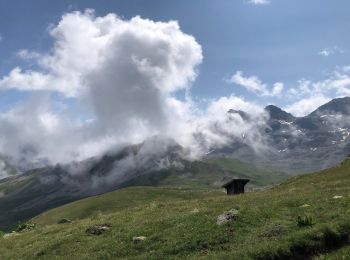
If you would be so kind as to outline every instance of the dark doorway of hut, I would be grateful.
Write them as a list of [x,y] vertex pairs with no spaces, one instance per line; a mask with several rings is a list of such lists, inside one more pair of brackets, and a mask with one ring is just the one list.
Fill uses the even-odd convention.
[[227,195],[234,195],[241,194],[245,192],[245,185],[251,180],[247,179],[234,178],[222,186],[222,187],[226,189]]

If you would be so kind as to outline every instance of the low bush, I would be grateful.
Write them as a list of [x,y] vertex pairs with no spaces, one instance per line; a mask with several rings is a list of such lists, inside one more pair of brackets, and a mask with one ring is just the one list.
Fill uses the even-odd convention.
[[314,221],[313,217],[308,215],[306,215],[302,217],[300,216],[298,216],[297,221],[297,225],[300,227],[310,227],[314,225],[315,224]]
[[32,230],[35,228],[35,223],[26,222],[23,222],[19,223],[15,231],[18,232],[23,232],[27,231]]

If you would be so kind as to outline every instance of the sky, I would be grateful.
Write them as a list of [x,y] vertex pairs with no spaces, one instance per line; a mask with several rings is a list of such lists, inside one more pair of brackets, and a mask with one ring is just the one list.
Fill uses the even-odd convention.
[[[188,143],[188,133],[193,133],[193,129],[189,129],[188,121],[196,121],[196,130],[205,128],[209,121],[231,108],[255,112],[270,104],[277,105],[297,116],[304,116],[333,98],[350,95],[350,33],[349,1],[293,0],[179,0],[175,1],[153,0],[30,1],[2,0],[0,7],[0,131],[7,139],[0,142],[0,151],[8,149],[27,154],[47,154],[62,140],[72,139],[53,162],[61,160],[69,149],[80,155],[105,144],[142,141],[146,136],[161,133],[169,134],[181,143]],[[37,148],[44,137],[50,145]],[[79,147],[79,152],[73,151],[70,146]],[[215,140],[211,132],[207,137]],[[19,144],[12,145],[15,139]]]

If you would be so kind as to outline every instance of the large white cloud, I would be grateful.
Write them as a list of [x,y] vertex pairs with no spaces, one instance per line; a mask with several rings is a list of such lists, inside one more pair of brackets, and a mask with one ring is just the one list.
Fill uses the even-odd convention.
[[[130,20],[123,20],[114,14],[109,14],[103,17],[95,17],[93,11],[88,10],[83,13],[77,12],[65,14],[57,26],[50,29],[50,33],[54,40],[54,48],[47,54],[33,53],[26,50],[20,50],[19,56],[25,58],[31,58],[36,60],[41,69],[40,71],[23,71],[18,67],[14,69],[0,81],[0,88],[16,88],[22,90],[34,90],[41,89],[58,91],[70,96],[80,96],[82,91],[91,86],[90,82],[86,82],[87,76],[107,68],[117,75],[122,75],[126,72],[131,74],[123,76],[140,76],[151,78],[152,87],[162,92],[171,92],[186,87],[187,83],[196,77],[195,66],[201,62],[202,58],[201,47],[192,36],[183,33],[176,21],[164,22],[156,22],[136,16]],[[141,84],[135,79],[131,84]]]
[[[258,114],[260,107],[235,96],[224,97],[208,102],[208,107],[203,112],[188,94],[184,101],[177,98],[177,91],[187,91],[197,74],[196,68],[202,61],[202,49],[193,37],[182,32],[177,22],[156,22],[138,17],[125,21],[113,13],[97,18],[90,9],[83,13],[77,12],[65,14],[56,26],[51,27],[50,31],[54,44],[53,48],[47,53],[40,53],[22,49],[17,53],[18,57],[35,63],[38,70],[27,70],[17,67],[0,80],[0,90],[15,89],[32,92],[32,99],[1,115],[0,120],[0,152],[31,162],[46,159],[52,163],[83,159],[100,154],[112,148],[142,141],[155,135],[171,138],[190,151],[189,156],[196,157],[206,152],[213,147],[219,147],[237,138],[245,140],[256,147],[259,138],[253,125],[244,121],[239,115],[230,115],[226,112],[231,108],[244,110]],[[63,104],[53,106],[50,96],[51,92],[58,92],[67,97],[75,99],[91,113],[91,119],[86,121],[72,118]],[[280,92],[281,86],[277,84],[275,93]]]
[[[75,98],[89,109],[93,117],[88,124],[75,121],[56,111],[42,106],[43,100],[39,98],[26,104],[2,115],[2,120],[10,131],[2,127],[2,136],[6,136],[0,145],[1,151],[6,151],[14,140],[20,147],[13,146],[11,150],[17,150],[23,153],[24,147],[34,147],[32,153],[38,156],[49,156],[52,161],[64,161],[74,158],[71,153],[63,151],[73,151],[70,146],[75,146],[74,151],[80,159],[90,150],[100,150],[104,147],[122,143],[139,142],[152,135],[159,134],[174,136],[180,135],[177,131],[186,131],[184,125],[187,118],[183,115],[187,105],[172,97],[175,92],[188,88],[197,75],[196,68],[202,61],[202,52],[201,47],[192,36],[183,33],[176,21],[164,22],[156,22],[136,16],[129,20],[124,20],[112,13],[102,17],[96,17],[93,11],[88,10],[83,13],[79,12],[67,13],[56,26],[51,27],[50,32],[54,42],[53,48],[47,53],[38,53],[25,50],[18,51],[18,56],[24,59],[30,59],[37,63],[38,70],[25,70],[18,66],[0,80],[0,89],[5,90],[14,88],[23,91],[30,91],[36,95],[41,95],[41,91],[58,92],[66,96]],[[55,150],[53,144],[60,144]]]

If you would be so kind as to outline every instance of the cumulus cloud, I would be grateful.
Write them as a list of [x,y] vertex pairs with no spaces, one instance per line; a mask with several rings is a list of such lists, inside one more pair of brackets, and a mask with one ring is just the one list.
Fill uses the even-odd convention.
[[258,77],[254,76],[250,76],[248,77],[244,76],[242,71],[236,71],[228,81],[229,83],[233,83],[243,87],[249,91],[254,93],[258,95],[267,96],[277,96],[281,94],[283,90],[284,86],[282,82],[278,82],[274,83],[273,88],[269,90],[266,84],[262,82],[261,81]]
[[[202,112],[188,94],[184,101],[176,97],[179,91],[187,92],[197,75],[197,67],[202,61],[202,49],[193,37],[182,32],[177,21],[157,22],[137,16],[129,20],[123,20],[115,14],[108,14],[97,18],[92,10],[81,12],[73,12],[65,14],[57,25],[51,27],[50,32],[54,45],[48,53],[40,53],[24,49],[17,52],[18,57],[36,64],[35,70],[27,70],[17,66],[0,80],[0,90],[16,89],[20,91],[30,91],[32,98],[27,101],[0,115],[0,151],[25,162],[48,163],[66,162],[83,159],[101,154],[110,149],[143,142],[153,136],[163,136],[174,140],[189,151],[188,156],[192,158],[198,157],[213,147],[220,147],[237,138],[258,148],[261,138],[254,126],[260,119],[253,124],[245,121],[238,115],[228,114],[228,110],[233,108],[250,112],[254,115],[262,111],[260,107],[233,95],[209,101],[207,109]],[[89,120],[72,117],[64,103],[59,103],[52,97],[52,93],[59,93],[65,97],[74,99],[88,110],[91,116]],[[280,83],[276,83],[273,90],[274,95],[280,93],[283,87]]]
[[[195,78],[196,74],[194,68],[202,60],[201,48],[194,38],[181,32],[178,24],[174,21],[163,23],[135,17],[128,21],[124,21],[114,14],[109,14],[104,17],[95,17],[93,11],[88,10],[83,13],[77,12],[65,14],[57,26],[51,29],[50,33],[56,44],[49,54],[40,54],[26,50],[19,51],[18,55],[23,58],[36,59],[41,71],[24,71],[20,68],[14,68],[9,74],[0,81],[0,88],[4,89],[11,88],[16,88],[20,90],[43,90],[58,91],[68,96],[79,97],[84,91],[88,91],[92,88],[87,76],[111,65],[120,70],[116,74],[123,75],[123,70],[132,76],[137,73],[145,78],[150,76],[152,83],[157,81],[158,86],[152,86],[162,92],[171,92],[186,87],[187,83]],[[142,78],[137,78],[131,83],[137,85]]]
[[183,131],[186,118],[183,115],[187,105],[173,97],[174,93],[188,88],[197,75],[196,68],[202,61],[201,47],[192,36],[183,33],[176,21],[156,22],[136,16],[129,20],[124,20],[112,13],[102,17],[95,17],[92,11],[66,13],[58,24],[49,30],[55,45],[48,53],[39,53],[23,50],[18,52],[19,58],[35,60],[38,70],[24,70],[18,66],[0,80],[0,89],[4,91],[11,89],[17,89],[21,91],[31,91],[34,96],[44,92],[57,92],[77,100],[91,111],[92,117],[89,124],[82,124],[46,106],[48,102],[38,98],[2,115],[3,127],[2,134],[8,138],[3,140],[1,150],[6,151],[11,145],[9,140],[17,140],[19,147],[13,146],[10,150],[16,150],[22,154],[28,149],[33,156],[49,156],[52,161],[65,161],[76,157],[80,158],[89,155],[86,151],[103,149],[105,143],[110,146],[116,144],[141,142],[147,137],[158,134],[177,135],[177,131]]
[[292,104],[285,107],[284,109],[295,116],[305,116],[317,109],[320,106],[330,101],[331,99],[322,95],[314,95],[316,96],[312,96],[299,100]]

